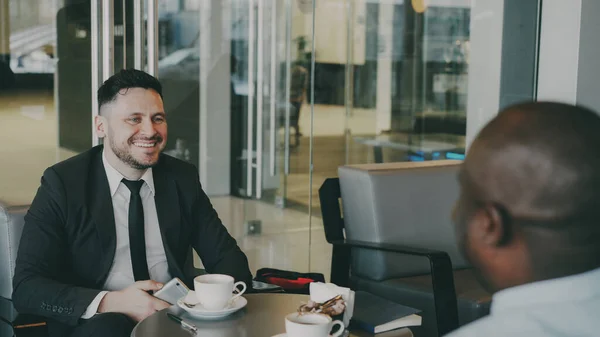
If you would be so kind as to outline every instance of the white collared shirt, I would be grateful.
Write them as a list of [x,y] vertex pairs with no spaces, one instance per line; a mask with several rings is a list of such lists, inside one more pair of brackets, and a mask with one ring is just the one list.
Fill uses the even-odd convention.
[[[121,290],[135,283],[132,266],[130,252],[128,222],[130,191],[122,182],[125,177],[114,168],[107,160],[103,151],[102,158],[109,185],[114,214],[116,235],[116,249],[112,265],[104,285],[104,291],[100,293],[88,307],[82,318],[90,318],[95,314],[100,303],[107,291],[114,291]],[[155,281],[166,283],[171,279],[168,269],[168,265],[160,230],[154,197],[155,191],[152,169],[148,168],[141,178],[144,182],[140,191],[144,213],[146,255],[150,278]]]
[[532,283],[503,290],[495,294],[493,298],[490,315],[474,322],[448,335],[450,337],[484,336],[489,337],[521,337],[555,337],[572,336],[585,337],[600,336],[600,268],[585,273],[561,278]]

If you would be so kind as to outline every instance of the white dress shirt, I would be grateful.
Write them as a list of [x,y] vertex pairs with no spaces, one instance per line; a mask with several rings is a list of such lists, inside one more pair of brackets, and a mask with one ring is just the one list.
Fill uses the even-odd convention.
[[[116,249],[114,259],[102,292],[94,299],[82,316],[85,319],[90,318],[96,314],[99,305],[107,291],[114,291],[121,290],[135,283],[132,266],[130,252],[128,221],[130,193],[129,189],[121,182],[125,177],[112,166],[108,162],[103,152],[102,158],[108,181],[111,195],[114,214],[116,234]],[[161,283],[165,283],[171,280],[158,220],[154,196],[155,192],[152,169],[148,168],[141,178],[144,182],[140,191],[144,213],[146,255],[150,278]]]
[[448,337],[465,337],[470,336],[501,337],[557,337],[572,336],[585,337],[600,336],[600,268],[585,273],[556,279],[532,283],[507,289],[496,293],[493,297],[490,315],[474,322],[448,335]]

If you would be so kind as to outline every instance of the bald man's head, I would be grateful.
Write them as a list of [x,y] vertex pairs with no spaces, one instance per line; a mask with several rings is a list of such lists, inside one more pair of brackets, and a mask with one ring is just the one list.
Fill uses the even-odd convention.
[[600,116],[587,109],[566,104],[537,102],[515,105],[504,110],[483,129],[473,143],[467,155],[460,177],[462,191],[456,214],[457,230],[465,255],[482,271],[482,275],[492,288],[503,288],[538,279],[549,278],[583,271],[600,264],[600,223]]

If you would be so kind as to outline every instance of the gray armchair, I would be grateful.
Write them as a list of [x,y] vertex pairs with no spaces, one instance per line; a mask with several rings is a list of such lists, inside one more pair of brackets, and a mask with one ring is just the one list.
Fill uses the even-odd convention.
[[18,247],[24,224],[24,218],[29,206],[14,206],[10,207],[0,202],[0,336],[10,336],[13,334],[12,329],[12,322],[17,318],[17,313],[12,304],[12,280],[14,273],[15,263]]
[[333,252],[331,282],[347,285],[356,290],[363,290],[418,309],[422,310],[423,326],[414,330],[416,336],[440,336],[489,313],[491,295],[481,288],[468,264],[462,257],[456,244],[451,216],[452,208],[460,193],[456,175],[461,162],[447,161],[346,166],[339,168],[339,179],[328,179],[320,189],[321,206],[327,240],[334,245]]

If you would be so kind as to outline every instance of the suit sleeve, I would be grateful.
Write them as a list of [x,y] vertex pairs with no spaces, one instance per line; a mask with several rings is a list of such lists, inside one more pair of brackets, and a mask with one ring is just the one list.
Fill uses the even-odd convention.
[[18,251],[13,282],[13,300],[16,310],[21,313],[42,316],[70,325],[77,325],[78,321],[94,298],[99,294],[100,290],[78,287],[70,284],[66,276],[69,272],[68,244],[64,228],[66,220],[66,198],[63,186],[58,174],[50,167],[44,173],[40,187],[25,218],[25,223]]
[[252,275],[250,271],[247,257],[241,250],[237,244],[236,240],[229,234],[212,205],[208,197],[202,189],[199,181],[197,181],[196,196],[192,211],[194,222],[192,232],[193,238],[192,242],[195,249],[201,259],[206,270],[209,273],[227,274],[233,277],[238,281],[244,281],[250,290],[252,283]]

